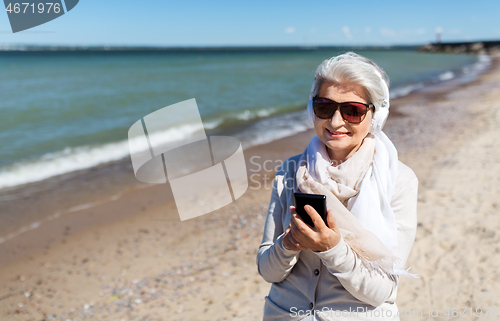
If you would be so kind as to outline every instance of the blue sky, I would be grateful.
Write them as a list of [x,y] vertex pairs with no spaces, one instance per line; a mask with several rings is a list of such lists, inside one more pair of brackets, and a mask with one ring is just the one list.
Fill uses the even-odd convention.
[[380,45],[421,44],[435,41],[437,28],[442,29],[442,41],[500,40],[500,1],[441,1],[437,0],[403,1],[262,1],[176,1],[154,0],[143,1],[117,0],[80,0],[79,4],[70,12],[59,18],[40,26],[16,34],[12,34],[6,12],[0,13],[0,45],[15,44],[82,45],[107,45],[198,46],[275,45]]

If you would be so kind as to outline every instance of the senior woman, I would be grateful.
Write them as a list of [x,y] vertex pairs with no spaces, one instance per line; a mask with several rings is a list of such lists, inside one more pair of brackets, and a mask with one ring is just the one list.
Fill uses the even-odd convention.
[[[354,53],[349,52],[324,61],[317,69],[307,109],[309,121],[314,126],[316,133],[303,153],[290,158],[280,166],[276,174],[262,242],[258,250],[257,261],[259,275],[272,284],[269,295],[265,297],[264,320],[400,320],[395,302],[399,276],[413,276],[404,267],[415,238],[418,179],[410,168],[398,160],[396,148],[382,130],[388,115],[389,101],[388,78],[384,71],[372,61]],[[305,223],[295,211],[293,192],[327,195],[327,225],[311,205],[304,208],[314,222],[314,228]]]

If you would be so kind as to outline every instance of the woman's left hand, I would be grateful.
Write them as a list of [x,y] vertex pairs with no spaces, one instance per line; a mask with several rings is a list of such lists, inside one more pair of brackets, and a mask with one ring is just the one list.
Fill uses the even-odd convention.
[[291,232],[294,239],[300,243],[300,245],[307,247],[313,251],[320,252],[326,251],[332,248],[338,244],[341,238],[340,232],[333,215],[333,211],[331,209],[327,211],[327,221],[329,226],[326,226],[322,218],[312,206],[306,205],[304,208],[311,218],[315,226],[314,228],[305,223],[297,213],[294,206],[290,206],[291,220]]

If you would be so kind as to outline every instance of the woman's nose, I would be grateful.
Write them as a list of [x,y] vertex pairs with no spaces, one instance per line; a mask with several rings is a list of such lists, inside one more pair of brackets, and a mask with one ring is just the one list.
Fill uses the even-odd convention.
[[334,114],[330,120],[332,127],[338,127],[344,125],[345,122],[344,121],[342,117],[339,109],[337,109]]

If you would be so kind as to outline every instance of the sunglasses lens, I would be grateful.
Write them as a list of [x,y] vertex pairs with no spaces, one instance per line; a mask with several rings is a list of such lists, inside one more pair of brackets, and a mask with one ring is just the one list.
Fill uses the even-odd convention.
[[313,107],[315,115],[319,118],[324,119],[328,119],[332,117],[336,109],[336,104],[328,100],[320,98],[315,98],[313,101]]
[[341,104],[340,108],[344,119],[349,122],[354,123],[358,123],[362,121],[366,113],[368,108],[364,105],[360,103],[356,103],[350,102],[352,103],[345,103]]
[[[367,112],[368,108],[367,106],[361,103],[351,102],[344,103],[340,103],[340,111],[344,120],[351,123],[360,123],[364,118]],[[313,107],[315,115],[319,118],[324,119],[330,119],[334,114],[337,109],[338,103],[328,99],[319,97],[315,97],[313,100]]]

